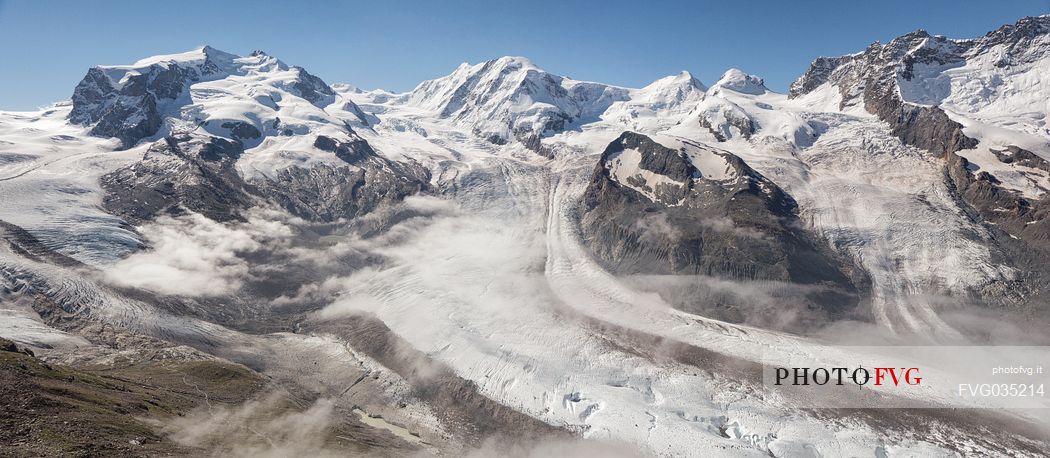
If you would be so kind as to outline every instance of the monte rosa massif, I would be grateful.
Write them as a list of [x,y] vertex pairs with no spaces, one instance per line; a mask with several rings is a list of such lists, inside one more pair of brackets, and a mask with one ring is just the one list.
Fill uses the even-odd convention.
[[3,408],[0,444],[20,457],[88,451],[104,454],[439,454],[843,456],[1048,455],[1050,419],[1028,411],[948,408],[952,394],[938,388],[855,394],[877,405],[920,400],[928,408],[820,409],[762,384],[762,365],[856,366],[862,358],[848,345],[1043,345],[1050,311],[1050,16],[1023,18],[978,38],[958,40],[916,31],[846,56],[817,58],[786,94],[770,91],[760,77],[731,68],[709,87],[685,71],[637,89],[554,76],[521,56],[465,65],[402,94],[332,83],[262,52],[239,56],[210,47],[90,69],[66,100],[34,112],[0,112],[0,321]]

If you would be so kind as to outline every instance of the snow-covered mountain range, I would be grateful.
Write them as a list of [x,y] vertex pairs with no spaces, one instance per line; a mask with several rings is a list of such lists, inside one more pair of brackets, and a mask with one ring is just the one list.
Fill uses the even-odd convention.
[[[773,456],[983,454],[1047,455],[1047,418],[1007,412],[968,416],[939,410],[904,410],[891,422],[883,411],[811,411],[761,386],[761,363],[801,357],[824,364],[846,364],[858,357],[836,345],[845,334],[881,343],[989,344],[1005,342],[1004,329],[1024,337],[1050,321],[1050,16],[1025,18],[975,39],[951,39],[917,31],[847,56],[817,58],[785,95],[768,89],[761,78],[733,68],[708,87],[685,71],[633,89],[550,74],[523,57],[504,57],[457,69],[402,94],[330,83],[258,50],[242,57],[210,47],[89,69],[68,100],[35,112],[0,112],[0,267],[1,336],[40,349],[56,361],[107,361],[145,346],[129,336],[146,336],[242,364],[302,399],[329,398],[338,410],[375,413],[406,450],[463,451],[491,436],[576,437],[622,442],[643,453],[675,456],[726,453]],[[946,402],[945,392],[922,392],[923,402]],[[367,414],[361,428],[377,428]]]

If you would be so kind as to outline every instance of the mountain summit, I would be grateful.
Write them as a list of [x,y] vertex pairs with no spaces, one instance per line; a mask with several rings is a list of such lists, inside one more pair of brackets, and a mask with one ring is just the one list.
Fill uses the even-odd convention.
[[[72,111],[69,116],[71,122],[91,127],[92,135],[118,138],[126,149],[142,139],[170,132],[184,132],[202,128],[212,134],[249,143],[259,143],[264,137],[300,130],[316,118],[330,117],[323,109],[337,102],[335,93],[327,83],[300,67],[289,66],[278,59],[257,51],[244,58],[206,46],[189,52],[147,58],[130,65],[99,66],[92,68],[74,90]],[[356,106],[344,99],[338,107],[340,112],[359,113]]]

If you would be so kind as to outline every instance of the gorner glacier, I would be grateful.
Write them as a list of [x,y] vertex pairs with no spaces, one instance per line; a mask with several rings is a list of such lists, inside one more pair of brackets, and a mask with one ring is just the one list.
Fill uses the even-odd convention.
[[[6,365],[10,409],[26,418],[100,408],[131,424],[92,438],[98,453],[381,455],[562,456],[1050,456],[1050,417],[1042,410],[959,408],[944,388],[856,392],[903,408],[822,408],[763,383],[763,366],[809,361],[814,366],[855,366],[873,358],[850,345],[1044,345],[1050,302],[1050,16],[1025,18],[975,39],[951,39],[917,31],[850,55],[818,58],[784,95],[767,89],[762,78],[733,68],[708,87],[686,71],[636,89],[555,76],[522,56],[463,65],[404,94],[331,83],[258,50],[242,57],[209,47],[89,69],[67,100],[33,112],[0,112],[0,333],[15,358],[43,360],[38,372]],[[94,414],[65,438],[33,449],[15,436],[2,445],[18,456],[80,451]],[[153,397],[128,402],[139,386]]]

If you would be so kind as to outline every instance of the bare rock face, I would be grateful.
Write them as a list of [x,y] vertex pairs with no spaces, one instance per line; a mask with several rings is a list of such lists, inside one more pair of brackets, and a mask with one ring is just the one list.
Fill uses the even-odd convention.
[[[1019,276],[1015,281],[1004,285],[990,285],[989,290],[978,292],[987,301],[1004,306],[1013,307],[1030,305],[1046,310],[1050,301],[1050,264],[1046,261],[1050,253],[1050,196],[1039,199],[1028,198],[1015,191],[1003,188],[994,176],[986,172],[973,172],[967,159],[954,153],[949,156],[944,177],[962,205],[974,220],[982,221],[993,237],[994,243],[990,248],[1003,262],[1018,268]],[[1019,153],[1012,157],[1018,160],[1026,160],[1027,155]],[[1045,164],[1045,160],[1040,162],[1031,161],[1036,164]],[[1020,152],[1026,150],[1010,147]]]
[[103,208],[135,225],[164,214],[177,214],[187,209],[199,213],[217,221],[241,220],[241,212],[253,204],[253,196],[258,193],[240,177],[233,165],[244,151],[239,143],[214,137],[182,135],[162,139],[151,145],[141,161],[103,176],[101,182],[106,194],[103,201]]
[[361,164],[373,161],[382,162],[382,158],[376,153],[366,141],[355,136],[348,141],[339,141],[331,137],[321,135],[316,138],[314,142],[314,147],[326,151],[334,153],[337,157],[350,164]]
[[963,134],[962,125],[949,119],[941,108],[920,106],[903,103],[895,95],[885,94],[880,96],[874,91],[865,96],[867,107],[891,125],[891,133],[899,138],[906,144],[920,148],[942,157],[950,153],[964,149],[972,148],[977,145],[978,141]]
[[1009,233],[1015,235],[1032,246],[1050,252],[1050,206],[1050,198],[1034,199],[1025,197],[1016,192],[997,186],[998,180],[991,174],[984,172],[975,173],[970,170],[968,161],[959,155],[951,155],[947,169],[947,177],[956,186],[956,190],[963,200],[974,208],[988,221],[1000,226]]
[[298,73],[298,78],[290,85],[297,91],[299,96],[309,101],[316,106],[321,107],[328,105],[334,100],[335,93],[329,85],[320,78],[309,73],[303,67],[293,67]]
[[161,125],[161,118],[158,111],[156,95],[147,91],[149,74],[132,77],[124,87],[116,89],[100,69],[95,68],[90,70],[75,90],[73,97],[74,107],[70,115],[70,122],[86,125],[94,125],[90,131],[92,135],[118,138],[125,148],[133,145],[139,139],[155,133]]
[[1031,151],[1012,145],[1010,145],[1001,150],[992,150],[992,153],[1002,162],[1008,164],[1016,164],[1021,166],[1050,172],[1050,162],[1040,157]]
[[913,69],[916,64],[946,64],[964,62],[963,54],[968,46],[942,37],[934,37],[920,30],[899,37],[884,45],[875,42],[860,54],[840,57],[816,59],[806,73],[792,84],[788,97],[799,97],[827,83],[836,86],[842,97],[840,104],[842,108],[860,103],[869,112],[891,125],[891,132],[905,143],[928,151],[939,156],[976,146],[977,140],[964,136],[961,124],[949,119],[939,107],[915,105],[902,100],[897,89],[898,78],[907,81],[913,78]]
[[92,68],[77,86],[72,97],[73,105],[69,118],[72,123],[92,126],[91,135],[118,138],[124,148],[131,147],[141,139],[156,134],[162,123],[160,104],[176,100],[191,83],[220,72],[219,67],[213,62],[206,60],[200,67],[186,67],[173,62],[156,63],[134,73],[130,73],[119,81],[114,81],[107,73],[107,69],[103,67]]
[[255,127],[245,122],[225,122],[220,126],[230,130],[230,136],[235,139],[240,141],[247,140],[252,140],[260,138],[262,135],[260,131]]
[[793,82],[789,89],[789,97],[794,98],[811,92],[831,80],[833,72],[841,66],[844,60],[848,60],[849,56],[842,57],[817,57],[811,64],[809,69],[800,78]]
[[330,222],[362,215],[398,203],[407,196],[429,191],[430,174],[428,170],[417,164],[391,161],[376,154],[363,139],[345,143],[323,136],[318,138],[317,143],[331,148],[338,157],[353,167],[321,165],[307,169],[296,167],[284,169],[271,179],[254,181],[255,186],[270,200],[295,215],[311,221]]
[[362,139],[355,137],[347,142],[320,135],[314,143],[321,149],[330,151],[347,165],[343,166],[318,165],[312,168],[290,167],[279,172],[276,177],[259,179],[247,183],[238,173],[234,165],[244,150],[240,143],[215,137],[182,135],[164,138],[152,145],[141,161],[103,176],[102,182],[106,195],[103,202],[104,209],[136,225],[164,214],[178,214],[188,209],[217,221],[242,220],[244,211],[252,206],[268,202],[278,205],[307,220],[325,222],[362,215],[428,189],[429,172],[417,164],[392,161],[379,155]]
[[[742,282],[777,282],[810,286],[803,301],[814,315],[841,315],[851,312],[859,301],[859,290],[866,280],[850,263],[837,257],[815,237],[803,230],[797,216],[797,204],[788,194],[732,154],[713,151],[693,151],[692,155],[707,154],[725,163],[725,176],[705,176],[685,151],[669,148],[644,135],[627,131],[605,149],[595,170],[584,198],[581,227],[589,248],[604,267],[617,274],[697,275]],[[638,156],[636,175],[624,175],[625,151]],[[736,319],[729,309],[746,309],[746,304],[727,299],[721,318]],[[692,306],[688,303],[677,304],[687,309]]]
[[741,138],[750,139],[756,130],[754,121],[748,115],[730,110],[720,112],[708,113],[698,117],[698,121],[701,127],[705,128],[720,142],[726,142],[731,134],[730,127],[736,128]]

